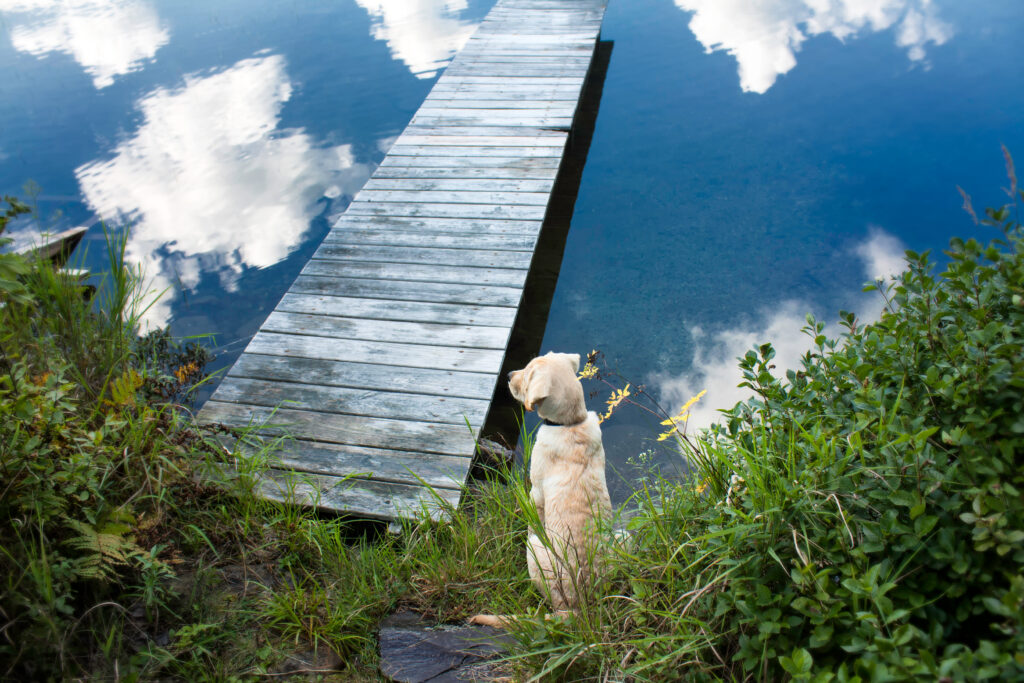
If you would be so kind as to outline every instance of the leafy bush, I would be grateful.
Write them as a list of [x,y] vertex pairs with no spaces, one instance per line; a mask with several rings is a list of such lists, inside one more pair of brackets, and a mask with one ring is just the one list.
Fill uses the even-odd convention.
[[703,470],[717,497],[733,493],[732,511],[745,520],[763,515],[775,530],[758,544],[758,574],[734,581],[715,598],[715,613],[734,615],[727,622],[736,633],[735,655],[746,672],[758,671],[774,653],[783,669],[795,676],[884,678],[890,676],[1003,678],[1024,676],[1024,480],[1020,457],[1024,440],[1024,235],[1007,207],[989,211],[985,225],[1000,228],[1004,237],[984,246],[974,240],[952,240],[947,269],[936,279],[927,254],[906,253],[908,269],[884,290],[888,308],[878,322],[859,329],[852,314],[841,314],[846,331],[839,343],[825,338],[824,325],[809,318],[806,332],[814,336],[815,348],[785,382],[771,373],[771,346],[747,354],[740,364],[756,398],[729,413],[727,428],[718,432]]
[[[119,623],[120,613],[136,609],[153,618],[166,598],[171,571],[165,546],[155,541],[154,531],[165,519],[175,487],[186,486],[195,465],[190,448],[179,445],[188,428],[167,400],[184,396],[201,374],[209,354],[197,348],[182,348],[159,337],[140,340],[136,335],[134,297],[139,290],[137,276],[122,265],[123,243],[111,242],[112,273],[100,290],[100,305],[94,305],[75,280],[32,258],[11,254],[0,255],[0,397],[0,678],[18,673],[37,679],[62,671],[67,674],[85,664],[77,658],[89,649],[72,646],[95,637],[94,628]],[[186,359],[190,364],[169,383],[163,366]],[[23,206],[10,201],[7,217],[23,212]]]
[[700,439],[680,439],[696,474],[686,487],[665,482],[641,498],[641,511],[632,521],[633,539],[617,551],[618,584],[605,599],[586,606],[573,624],[526,623],[523,634],[535,668],[571,678],[614,674],[654,679],[705,678],[831,680],[1024,679],[1024,356],[1024,234],[1007,207],[988,211],[984,226],[998,229],[1002,236],[985,246],[974,240],[952,240],[944,273],[938,276],[928,254],[907,253],[907,271],[880,290],[888,305],[878,322],[861,326],[852,314],[842,312],[843,335],[829,340],[824,324],[809,317],[805,331],[815,342],[798,369],[777,377],[770,343],[748,352],[739,365],[755,397],[725,413],[722,423]]

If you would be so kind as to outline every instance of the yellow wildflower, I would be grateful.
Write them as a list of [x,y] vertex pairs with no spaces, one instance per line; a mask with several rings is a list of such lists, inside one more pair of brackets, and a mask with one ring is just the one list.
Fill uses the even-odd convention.
[[598,353],[596,349],[590,352],[587,356],[587,360],[583,368],[577,376],[581,379],[590,379],[597,375],[598,369],[595,363]]
[[610,417],[614,411],[621,403],[624,400],[631,395],[630,388],[630,384],[627,384],[623,389],[614,391],[606,402],[608,406],[607,412],[599,417],[599,422],[602,422]]
[[180,384],[184,384],[188,378],[198,371],[198,365],[193,361],[181,366],[177,369],[173,373]]
[[679,428],[685,425],[689,417],[689,410],[707,391],[703,390],[684,404],[676,415],[668,418],[660,423],[666,426],[671,425],[671,429],[659,435],[658,441],[663,441],[669,438],[679,430]]

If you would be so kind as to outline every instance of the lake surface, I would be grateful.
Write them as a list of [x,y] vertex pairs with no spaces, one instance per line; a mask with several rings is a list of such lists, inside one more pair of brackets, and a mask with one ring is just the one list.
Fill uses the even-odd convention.
[[[795,366],[806,344],[800,328],[808,311],[830,321],[841,308],[875,316],[879,302],[859,292],[863,282],[898,270],[903,248],[940,251],[953,235],[986,237],[961,210],[957,184],[973,196],[975,208],[1005,202],[1001,142],[1024,159],[1024,78],[1020,74],[1024,12],[1015,0],[834,0],[610,0],[602,39],[614,42],[599,113],[541,349],[584,353],[598,348],[629,382],[642,385],[671,412],[701,388],[709,391],[692,414],[694,426],[709,424],[719,409],[741,399],[734,359],[756,343],[774,342],[780,368]],[[0,0],[0,192],[25,196],[25,181],[35,181],[40,224],[56,229],[89,224],[87,266],[104,270],[102,219],[115,228],[132,222],[128,254],[166,294],[145,316],[151,325],[169,325],[175,335],[215,334],[219,368],[229,367],[421,103],[439,73],[494,3],[468,0],[349,0],[333,2],[198,2],[127,0]],[[656,448],[657,419],[624,405],[603,426],[617,499],[637,472],[626,464],[650,449],[655,462],[676,464],[674,454]],[[590,381],[592,409],[601,409],[610,388]],[[22,221],[16,232],[25,241],[34,225]]]

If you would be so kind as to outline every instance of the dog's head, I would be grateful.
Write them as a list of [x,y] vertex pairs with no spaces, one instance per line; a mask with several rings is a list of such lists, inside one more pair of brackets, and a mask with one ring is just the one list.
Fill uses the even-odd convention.
[[561,424],[574,424],[586,419],[586,409],[583,388],[577,376],[580,364],[580,355],[550,352],[544,356],[533,359],[525,368],[509,373],[509,387],[512,394],[528,410],[536,410],[540,417]]

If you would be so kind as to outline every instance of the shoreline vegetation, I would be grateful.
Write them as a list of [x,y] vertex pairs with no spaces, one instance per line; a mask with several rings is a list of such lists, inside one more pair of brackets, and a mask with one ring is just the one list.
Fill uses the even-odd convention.
[[[271,441],[244,458],[219,445],[211,428],[199,428],[187,406],[211,356],[197,340],[174,341],[163,331],[137,336],[143,289],[141,274],[125,265],[124,240],[107,235],[111,270],[90,300],[77,280],[14,253],[0,256],[0,678],[28,680],[378,680],[376,629],[395,610],[415,610],[434,622],[459,623],[474,613],[523,615],[510,626],[516,644],[504,664],[512,680],[1024,680],[1024,234],[1018,216],[1024,197],[1006,154],[1012,204],[977,217],[965,194],[965,209],[993,240],[952,240],[941,275],[927,254],[907,253],[907,270],[891,282],[873,285],[887,305],[879,321],[865,324],[841,312],[842,335],[829,339],[823,323],[809,317],[804,331],[815,342],[799,369],[777,376],[770,343],[749,351],[739,362],[753,398],[723,413],[720,423],[704,435],[684,435],[685,409],[665,423],[693,475],[684,483],[654,477],[633,497],[626,531],[609,544],[602,584],[567,618],[544,619],[545,604],[527,576],[524,539],[537,524],[522,466],[493,465],[443,523],[424,515],[401,523],[399,533],[257,498],[254,488],[280,443]],[[0,228],[27,208],[5,196]]]

